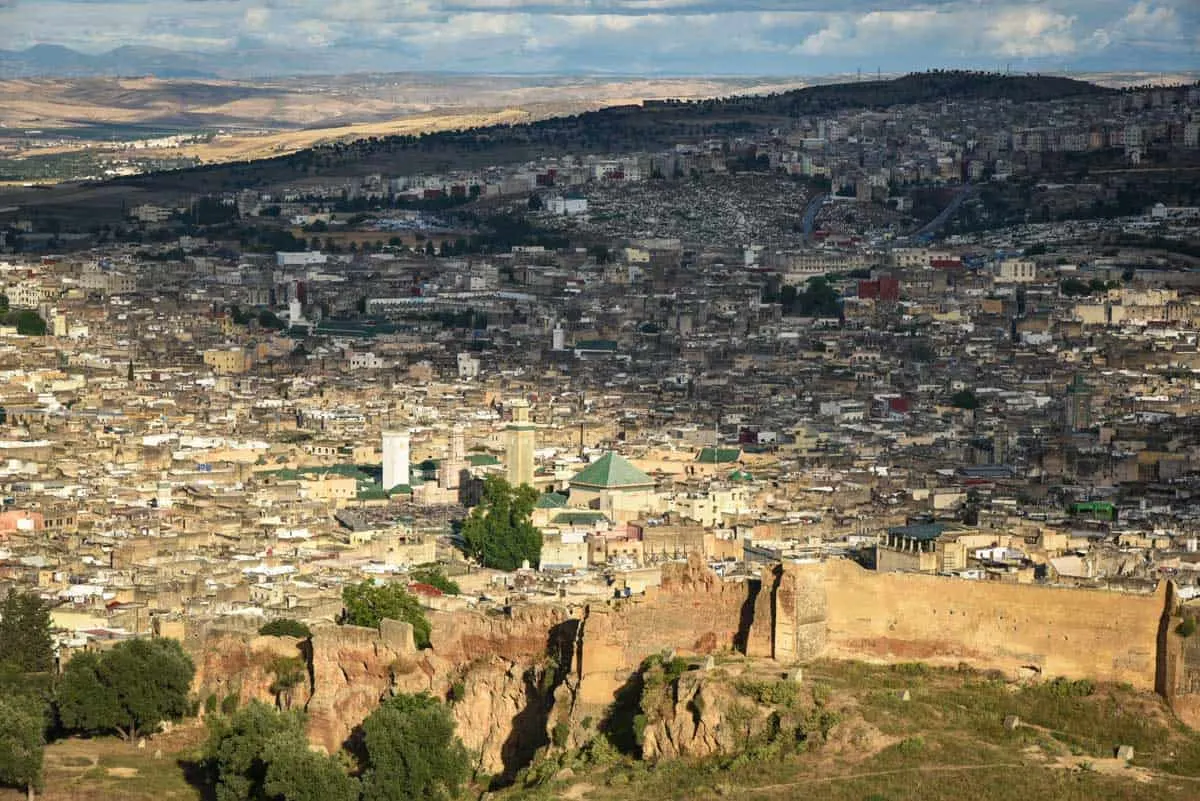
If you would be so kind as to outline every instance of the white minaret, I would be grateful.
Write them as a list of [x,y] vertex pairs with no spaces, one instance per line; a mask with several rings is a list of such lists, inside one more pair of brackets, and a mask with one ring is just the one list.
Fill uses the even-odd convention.
[[410,434],[406,431],[384,431],[382,437],[382,447],[383,489],[389,490],[399,485],[408,485],[410,481]]
[[565,333],[559,321],[555,326],[552,332],[552,349],[555,351],[561,351],[565,349]]

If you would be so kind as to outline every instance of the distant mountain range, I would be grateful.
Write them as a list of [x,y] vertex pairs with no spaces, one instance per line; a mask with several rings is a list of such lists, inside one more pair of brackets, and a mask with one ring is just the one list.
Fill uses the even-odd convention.
[[92,76],[129,76],[152,75],[164,78],[216,78],[222,72],[213,63],[212,57],[199,54],[173,51],[154,47],[124,46],[96,55],[80,52],[61,45],[40,44],[21,51],[0,50],[0,78],[42,76],[69,77]]

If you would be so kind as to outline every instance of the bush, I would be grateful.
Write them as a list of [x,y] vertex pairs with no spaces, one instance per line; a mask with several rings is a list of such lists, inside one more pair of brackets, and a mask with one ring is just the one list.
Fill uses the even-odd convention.
[[551,740],[554,746],[560,748],[565,748],[568,742],[570,729],[566,722],[560,721],[553,728],[551,734]]
[[794,682],[782,681],[758,681],[744,680],[736,683],[735,687],[741,693],[751,698],[760,705],[773,706],[793,706],[799,699],[799,688]]
[[1190,616],[1185,618],[1176,628],[1176,632],[1182,637],[1189,637],[1196,633],[1197,627],[1197,623],[1195,618]]
[[1062,698],[1085,697],[1093,695],[1095,691],[1095,685],[1092,681],[1085,679],[1073,681],[1063,677],[1058,677],[1042,686],[1043,691],[1053,696]]
[[647,716],[643,713],[638,713],[633,718],[633,730],[635,742],[639,748],[644,745],[645,730],[647,725]]
[[267,623],[259,629],[259,634],[263,636],[287,636],[302,639],[309,639],[312,635],[310,628],[304,622],[288,619],[277,619]]
[[238,710],[239,704],[238,693],[231,693],[223,698],[220,705],[221,712],[225,715],[232,715]]

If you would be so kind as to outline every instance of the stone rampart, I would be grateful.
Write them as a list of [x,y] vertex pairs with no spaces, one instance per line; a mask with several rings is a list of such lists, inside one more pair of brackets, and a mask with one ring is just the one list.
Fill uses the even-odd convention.
[[1156,688],[1159,628],[1168,599],[1166,581],[1151,595],[962,580],[916,574],[872,572],[845,560],[811,567],[823,573],[826,596],[826,644],[822,656],[885,662],[918,661],[943,665],[968,664],[975,668],[998,669],[1013,674],[1030,667],[1046,676],[1086,677],[1129,684],[1148,691]]

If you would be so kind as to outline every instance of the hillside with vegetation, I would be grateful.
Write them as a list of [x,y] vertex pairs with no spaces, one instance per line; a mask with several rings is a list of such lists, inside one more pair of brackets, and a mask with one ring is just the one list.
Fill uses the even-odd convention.
[[1103,94],[1119,91],[1066,77],[949,71],[908,74],[897,79],[821,85],[785,92],[692,101],[663,101],[619,106],[525,123],[505,123],[427,133],[367,137],[352,141],[338,141],[271,158],[231,162],[148,174],[53,190],[15,190],[6,194],[5,202],[63,215],[84,208],[109,207],[123,197],[136,195],[140,201],[170,202],[189,195],[265,187],[293,182],[352,177],[375,173],[401,175],[435,171],[475,169],[565,154],[614,153],[661,149],[680,142],[753,134],[784,125],[799,117],[859,108],[882,109],[892,106],[940,102],[1007,100],[1016,103]]

